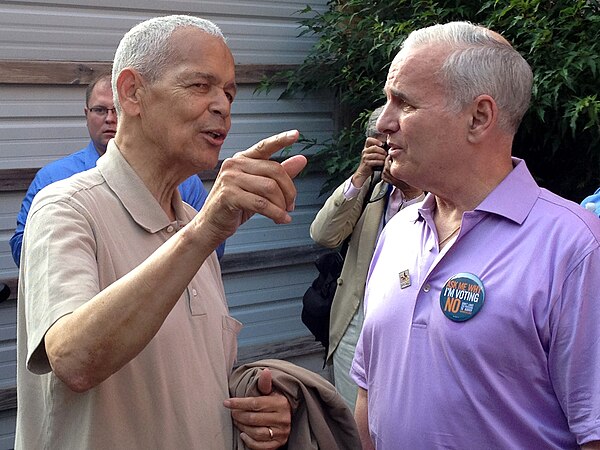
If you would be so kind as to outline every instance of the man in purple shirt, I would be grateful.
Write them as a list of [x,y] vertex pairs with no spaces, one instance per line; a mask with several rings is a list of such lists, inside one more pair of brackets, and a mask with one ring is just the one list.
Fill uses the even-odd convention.
[[355,415],[365,449],[535,449],[600,448],[600,289],[600,223],[592,213],[537,186],[524,161],[511,157],[512,140],[531,98],[532,74],[528,64],[501,35],[470,23],[458,22],[421,29],[410,34],[392,63],[385,86],[386,106],[376,126],[388,136],[393,175],[430,193],[422,205],[409,207],[397,214],[383,230],[372,260],[365,297],[366,318],[350,373],[360,387]]

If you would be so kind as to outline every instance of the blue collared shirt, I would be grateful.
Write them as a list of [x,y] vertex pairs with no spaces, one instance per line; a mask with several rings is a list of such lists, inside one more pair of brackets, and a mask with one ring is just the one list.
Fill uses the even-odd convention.
[[[75,174],[95,167],[100,156],[91,140],[86,147],[76,152],[49,164],[39,170],[27,191],[17,218],[17,224],[14,234],[10,240],[10,245],[13,258],[17,266],[20,266],[21,247],[26,220],[34,197],[42,188],[52,183],[69,177]],[[201,209],[208,195],[199,177],[194,175],[184,181],[179,187],[182,200],[191,205],[197,210]],[[225,244],[224,242],[216,249],[219,260],[223,256]]]
[[600,187],[591,195],[587,197],[581,202],[581,206],[594,213],[598,216],[600,216]]

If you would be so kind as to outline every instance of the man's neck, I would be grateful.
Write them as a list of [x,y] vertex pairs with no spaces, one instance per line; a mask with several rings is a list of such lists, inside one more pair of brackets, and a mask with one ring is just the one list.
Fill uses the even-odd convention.
[[116,139],[115,144],[119,149],[123,157],[140,178],[171,220],[175,220],[175,214],[172,203],[174,193],[181,181],[179,173],[166,173],[161,167],[150,163],[158,160],[149,156],[139,151],[139,147],[136,147],[133,140],[129,139]]

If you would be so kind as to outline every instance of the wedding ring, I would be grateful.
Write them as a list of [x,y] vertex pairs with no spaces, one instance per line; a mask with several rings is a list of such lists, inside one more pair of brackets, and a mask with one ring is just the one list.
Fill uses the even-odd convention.
[[273,431],[270,427],[266,427],[268,428],[269,435],[269,439],[271,439],[272,440],[274,435],[273,432]]

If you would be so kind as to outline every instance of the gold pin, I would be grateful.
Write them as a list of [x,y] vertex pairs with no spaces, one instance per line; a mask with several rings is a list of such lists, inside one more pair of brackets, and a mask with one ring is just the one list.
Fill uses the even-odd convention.
[[409,287],[411,284],[410,274],[408,269],[405,270],[399,273],[400,286],[402,290],[403,289]]

